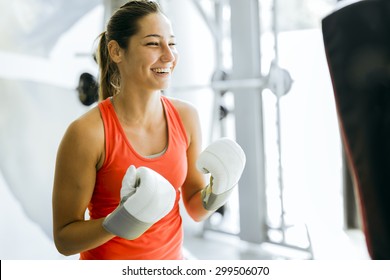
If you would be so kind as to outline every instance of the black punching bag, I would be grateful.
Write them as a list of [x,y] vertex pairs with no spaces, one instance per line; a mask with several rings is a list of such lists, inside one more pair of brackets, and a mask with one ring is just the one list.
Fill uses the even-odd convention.
[[372,259],[390,259],[390,1],[384,0],[363,0],[341,8],[326,17],[322,21],[322,28],[325,50],[332,81],[341,134],[352,176],[361,212],[363,228],[369,253]]

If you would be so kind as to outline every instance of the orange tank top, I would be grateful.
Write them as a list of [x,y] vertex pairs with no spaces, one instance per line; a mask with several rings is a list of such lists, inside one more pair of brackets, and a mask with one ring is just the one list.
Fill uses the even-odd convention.
[[123,129],[115,112],[110,97],[98,104],[104,125],[105,137],[105,159],[103,165],[97,174],[94,192],[88,207],[90,218],[95,219],[105,217],[117,207],[120,201],[120,191],[123,177],[130,164],[136,167],[145,166],[159,173],[167,179],[176,190],[176,199],[174,207],[170,213],[156,223],[137,239],[133,240],[127,240],[119,237],[115,237],[101,246],[81,253],[79,259],[108,259],[169,260],[182,259],[182,244],[183,240],[182,221],[179,210],[180,189],[186,177],[187,171],[187,160],[186,153],[188,144],[185,130],[178,112],[168,98],[161,96],[161,101],[164,107],[168,128],[168,145],[164,153],[154,158],[143,157],[134,150]]

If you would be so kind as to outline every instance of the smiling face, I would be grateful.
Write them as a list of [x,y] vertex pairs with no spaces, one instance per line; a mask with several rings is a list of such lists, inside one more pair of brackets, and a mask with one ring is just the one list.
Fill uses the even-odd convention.
[[138,24],[140,28],[138,33],[130,38],[127,50],[120,49],[116,62],[118,66],[121,76],[121,83],[125,86],[127,84],[134,88],[135,85],[138,89],[154,91],[164,89],[168,87],[172,73],[177,61],[178,55],[175,45],[175,39],[170,22],[165,16],[159,13],[154,13],[146,16],[139,20]]

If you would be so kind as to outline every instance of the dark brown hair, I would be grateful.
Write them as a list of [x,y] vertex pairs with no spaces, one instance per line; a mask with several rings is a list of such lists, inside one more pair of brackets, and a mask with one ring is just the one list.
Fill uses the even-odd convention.
[[101,101],[116,94],[120,84],[120,74],[117,66],[110,58],[107,45],[111,40],[115,40],[122,49],[127,49],[130,37],[136,34],[139,30],[139,20],[150,14],[157,13],[162,13],[159,5],[157,2],[148,0],[131,0],[119,8],[111,17],[107,24],[106,30],[99,35],[100,40],[96,54],[97,60],[99,67],[99,79],[100,83],[99,88],[99,97]]

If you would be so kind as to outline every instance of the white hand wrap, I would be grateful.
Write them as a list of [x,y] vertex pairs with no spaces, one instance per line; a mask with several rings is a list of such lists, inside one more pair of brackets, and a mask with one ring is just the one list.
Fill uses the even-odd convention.
[[137,169],[133,166],[130,166],[125,175],[122,182],[121,195],[121,201],[118,207],[104,219],[103,225],[106,230],[116,235],[129,240],[137,238],[141,235],[156,222],[169,213],[173,208],[176,197],[176,192],[173,186],[162,176],[153,170],[146,167],[141,167]]
[[245,166],[246,160],[245,154],[241,147],[235,142],[227,138],[221,138],[208,146],[200,155],[196,163],[198,169],[202,172],[211,174],[210,183],[206,188],[202,190],[202,200],[204,208],[208,210],[213,211],[225,204],[234,188],[237,184],[241,176]]

